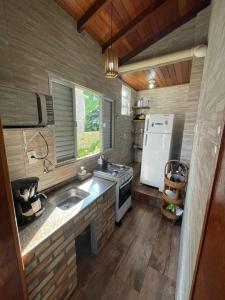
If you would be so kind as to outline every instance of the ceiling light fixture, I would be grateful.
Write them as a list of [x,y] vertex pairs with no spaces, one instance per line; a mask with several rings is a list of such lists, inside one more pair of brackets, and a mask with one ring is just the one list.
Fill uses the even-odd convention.
[[152,80],[150,79],[155,79],[156,75],[156,73],[154,69],[151,69],[149,75],[149,79]]
[[154,79],[150,79],[149,82],[149,88],[152,89],[156,87],[156,80]]
[[[116,78],[118,75],[118,57],[117,53],[112,47],[112,42],[111,44],[106,50],[104,54],[104,61],[105,77],[108,78]],[[112,40],[112,25],[113,9],[113,5],[111,1],[111,42]]]

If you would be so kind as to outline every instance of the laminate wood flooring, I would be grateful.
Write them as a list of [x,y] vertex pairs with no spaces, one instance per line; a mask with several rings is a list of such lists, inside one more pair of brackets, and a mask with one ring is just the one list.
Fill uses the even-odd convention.
[[145,185],[140,183],[140,179],[138,175],[134,181],[133,188],[133,199],[146,201],[149,205],[159,208],[161,204],[162,194],[158,189]]
[[78,264],[78,287],[69,300],[173,300],[175,297],[175,286],[179,245],[180,227],[171,223],[165,219],[161,217],[159,209],[151,206],[142,200],[134,202],[132,211],[127,213],[124,219],[121,227],[117,227],[107,244],[97,256],[92,255],[81,260]]

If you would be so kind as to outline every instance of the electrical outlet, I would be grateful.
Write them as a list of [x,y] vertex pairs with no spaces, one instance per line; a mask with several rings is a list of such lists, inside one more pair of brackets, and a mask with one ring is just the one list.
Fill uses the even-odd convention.
[[33,158],[35,156],[36,158],[36,151],[28,151],[27,153],[29,164],[33,164],[37,163],[37,159]]

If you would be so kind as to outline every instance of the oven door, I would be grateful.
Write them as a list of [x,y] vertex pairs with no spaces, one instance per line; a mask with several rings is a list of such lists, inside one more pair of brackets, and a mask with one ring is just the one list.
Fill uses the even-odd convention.
[[132,181],[133,177],[131,177],[128,181],[122,184],[119,188],[119,210],[131,195],[132,193]]

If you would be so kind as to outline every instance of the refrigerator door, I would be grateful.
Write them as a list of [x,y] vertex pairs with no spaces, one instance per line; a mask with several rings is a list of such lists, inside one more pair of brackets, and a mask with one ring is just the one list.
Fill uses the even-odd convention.
[[173,114],[148,114],[150,115],[146,115],[145,128],[145,132],[156,133],[172,133],[173,128],[173,124],[174,116]]
[[140,179],[141,183],[156,187],[162,190],[164,186],[164,168],[166,163],[169,159],[170,151],[171,138],[171,134],[164,134],[148,133],[144,133],[143,149],[142,160],[141,173],[141,177]]

